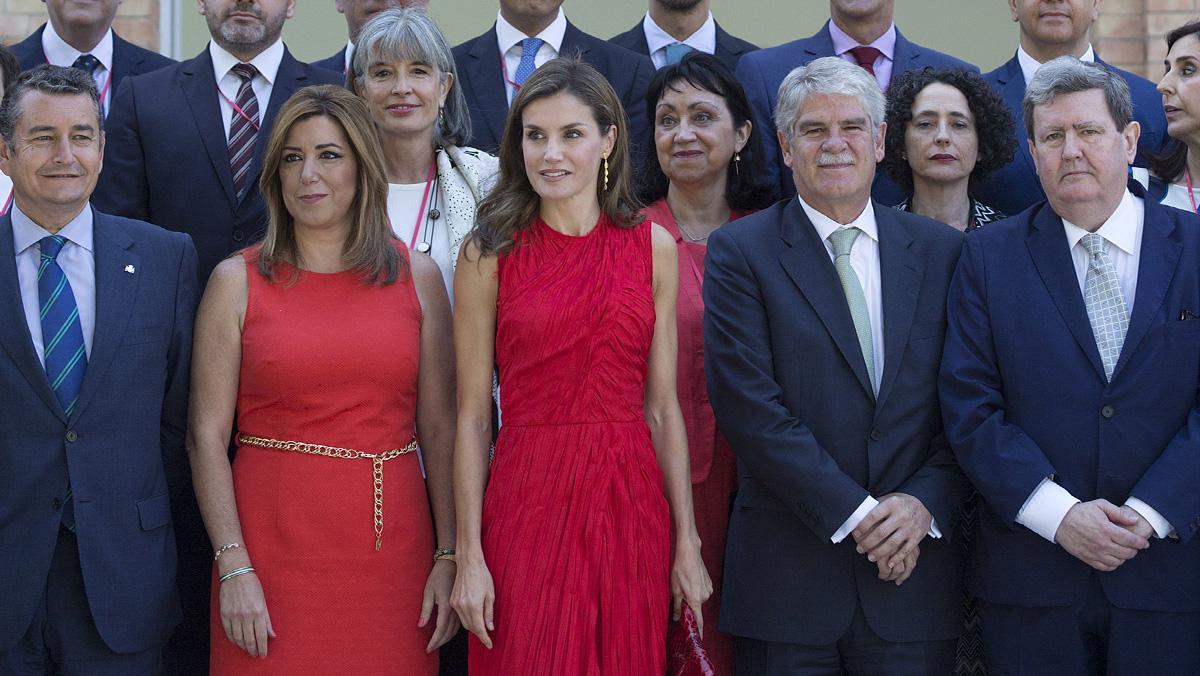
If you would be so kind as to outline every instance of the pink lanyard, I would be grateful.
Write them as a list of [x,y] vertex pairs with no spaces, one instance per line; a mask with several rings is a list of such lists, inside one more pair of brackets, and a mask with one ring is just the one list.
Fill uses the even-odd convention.
[[1193,212],[1200,213],[1200,209],[1198,209],[1197,204],[1193,195],[1192,181],[1189,169],[1185,168],[1185,177],[1187,190],[1189,199]]
[[[113,73],[112,70],[108,70],[107,78],[105,83],[98,95],[98,101],[101,108],[103,109],[108,94],[110,89],[113,77]],[[48,59],[46,61],[47,65],[51,65]]]
[[7,214],[14,200],[15,192],[15,186],[10,192],[2,208],[0,208],[0,216]]
[[523,86],[509,79],[505,59],[503,53],[499,53],[499,57],[502,73],[502,77],[505,83],[512,87],[514,91],[514,95],[520,91]]
[[234,111],[253,126],[256,132],[260,131],[260,124],[258,120],[249,116],[246,112],[233,101],[228,98],[220,88],[218,84],[217,90],[222,99],[231,106]]
[[418,210],[414,224],[413,231],[409,244],[410,251],[415,247],[419,231],[428,201],[433,180],[436,162],[436,158],[431,164],[427,177],[421,204]]

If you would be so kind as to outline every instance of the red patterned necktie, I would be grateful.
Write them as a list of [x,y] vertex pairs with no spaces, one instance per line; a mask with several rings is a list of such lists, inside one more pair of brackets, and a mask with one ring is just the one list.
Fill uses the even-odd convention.
[[252,87],[252,81],[258,71],[253,65],[240,63],[233,66],[232,71],[241,81],[237,94],[236,107],[232,114],[229,135],[228,152],[236,195],[240,198],[245,190],[251,161],[255,152],[259,121],[259,104]]
[[873,76],[875,75],[874,68],[874,64],[876,60],[882,53],[879,49],[868,46],[859,46],[848,50],[859,66],[864,69]]

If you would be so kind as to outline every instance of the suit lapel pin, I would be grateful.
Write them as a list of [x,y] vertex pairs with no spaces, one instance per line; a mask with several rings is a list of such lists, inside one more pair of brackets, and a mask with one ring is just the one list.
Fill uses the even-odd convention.
[[132,264],[124,266],[124,270],[125,272],[130,274],[134,274],[135,272],[135,268]]

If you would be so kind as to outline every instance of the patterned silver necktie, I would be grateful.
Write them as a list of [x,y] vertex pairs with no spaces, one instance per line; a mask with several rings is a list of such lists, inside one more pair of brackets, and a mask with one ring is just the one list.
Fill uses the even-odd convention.
[[1088,267],[1084,287],[1084,300],[1091,327],[1104,368],[1106,379],[1110,381],[1121,351],[1129,323],[1129,315],[1115,266],[1107,253],[1103,237],[1095,233],[1088,233],[1080,240],[1089,255]]
[[828,236],[833,249],[835,267],[845,294],[853,323],[873,390],[878,387],[875,371],[871,322],[865,295],[859,279],[850,262],[850,255],[854,242],[862,231],[854,227],[845,227],[835,231]]

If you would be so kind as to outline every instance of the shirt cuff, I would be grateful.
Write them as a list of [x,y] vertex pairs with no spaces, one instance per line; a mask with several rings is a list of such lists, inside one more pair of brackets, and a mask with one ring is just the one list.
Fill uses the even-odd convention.
[[868,495],[860,505],[831,537],[831,541],[835,544],[839,543],[858,526],[858,524],[880,503],[873,497]]
[[928,532],[928,536],[935,539],[939,539],[942,537],[942,533],[939,528],[936,522],[936,518],[931,518],[931,523]]
[[1130,496],[1124,504],[1139,513],[1153,528],[1158,538],[1165,538],[1175,532],[1170,523],[1156,510],[1140,499]]
[[1031,494],[1017,514],[1016,522],[1027,527],[1050,542],[1056,542],[1055,537],[1059,526],[1069,510],[1080,501],[1049,478],[1045,478]]

